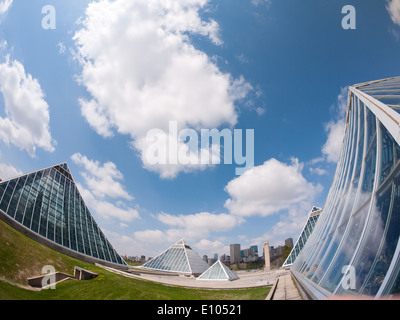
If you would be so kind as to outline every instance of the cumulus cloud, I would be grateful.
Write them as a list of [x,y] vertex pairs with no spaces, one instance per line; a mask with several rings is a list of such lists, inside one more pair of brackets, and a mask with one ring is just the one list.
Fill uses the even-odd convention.
[[268,216],[279,212],[283,210],[289,210],[303,203],[307,203],[311,207],[313,201],[322,189],[322,185],[315,185],[307,181],[302,174],[303,164],[299,163],[298,159],[294,158],[290,164],[283,163],[275,159],[271,159],[267,161],[262,165],[253,168],[249,170],[244,174],[230,181],[225,188],[231,198],[225,202],[225,206],[232,214],[243,217],[260,216]]
[[390,0],[386,2],[386,7],[389,13],[394,24],[397,24],[399,27],[400,25],[400,1],[398,0]]
[[348,88],[342,88],[337,100],[337,107],[336,105],[337,114],[336,119],[331,121],[325,125],[325,129],[328,135],[327,141],[322,148],[322,152],[326,160],[330,162],[336,163],[339,158],[342,146],[345,131],[347,108],[347,102]]
[[75,153],[71,158],[75,164],[81,166],[86,170],[81,172],[81,174],[90,190],[98,197],[103,198],[106,196],[113,198],[120,198],[130,200],[134,198],[129,194],[118,180],[123,180],[123,176],[116,166],[113,162],[107,162],[102,165],[97,161],[91,160],[79,153]]
[[130,195],[119,181],[123,180],[123,176],[114,163],[110,162],[101,165],[98,161],[88,159],[86,156],[76,153],[71,158],[74,163],[84,168],[80,173],[85,182],[85,187],[78,182],[77,185],[81,194],[90,209],[101,217],[108,221],[112,221],[116,219],[122,222],[130,222],[141,217],[138,210],[127,205],[123,200],[133,200],[133,196]]
[[108,240],[113,244],[113,246],[120,255],[129,255],[127,256],[142,255],[151,256],[158,252],[159,248],[152,249],[148,249],[144,244],[137,241],[131,237],[126,235],[121,235],[120,233],[111,231],[107,229],[103,229],[103,231]]
[[146,230],[142,231],[138,231],[134,233],[135,238],[139,240],[144,243],[159,244],[163,243],[165,240],[166,235],[163,231],[159,230]]
[[2,15],[6,13],[9,9],[11,6],[13,2],[13,0],[4,0],[0,2],[0,15]]
[[229,253],[231,248],[222,242],[217,240],[215,241],[211,241],[207,239],[202,239],[199,241],[192,245],[201,251],[204,252],[213,253],[211,252],[220,253]]
[[0,163],[0,179],[4,180],[12,178],[23,174],[23,172],[16,168],[12,166],[8,165],[4,163]]
[[110,221],[116,219],[125,222],[131,222],[135,219],[141,218],[137,209],[127,207],[126,205],[121,202],[114,204],[108,201],[100,200],[92,194],[92,192],[82,186],[81,184],[77,183],[77,186],[83,198],[87,204],[90,210],[94,212],[106,220]]
[[214,214],[207,212],[202,212],[197,214],[187,215],[182,215],[176,216],[164,213],[159,214],[158,219],[165,224],[171,226],[171,227],[184,228],[188,230],[193,231],[199,230],[201,233],[208,232],[212,231],[221,232],[229,230],[238,225],[239,220],[237,217],[227,214]]
[[149,241],[152,243],[175,242],[182,238],[188,241],[197,241],[206,237],[213,232],[222,232],[230,230],[239,225],[243,221],[241,218],[228,214],[215,214],[207,212],[202,212],[200,213],[185,215],[173,215],[165,213],[162,213],[157,216],[157,219],[164,224],[170,227],[170,228],[164,231],[158,230],[147,230],[135,232],[134,235],[136,239],[144,242]]
[[50,152],[54,151],[56,142],[52,139],[49,127],[50,119],[48,103],[44,99],[45,95],[37,79],[34,79],[30,74],[26,74],[24,67],[21,63],[15,60],[11,62],[8,55],[5,62],[0,65],[0,91],[3,95],[6,114],[6,118],[0,118],[0,139],[9,144],[13,144],[22,150],[26,150],[31,157],[35,157],[35,152],[38,147]]
[[[219,36],[219,25],[213,20],[202,20],[201,13],[209,1],[203,0],[165,1],[157,0],[103,0],[89,4],[82,22],[82,27],[74,36],[76,55],[83,68],[78,80],[86,88],[91,98],[80,98],[81,111],[90,126],[101,136],[109,138],[116,134],[130,135],[133,145],[143,159],[149,145],[143,142],[148,131],[155,128],[167,131],[169,121],[177,121],[180,129],[187,128],[217,128],[223,125],[234,126],[237,121],[236,103],[246,95],[252,88],[243,78],[235,79],[229,74],[221,72],[215,63],[203,52],[195,48],[189,39],[191,35],[200,35],[206,37],[216,45],[221,45],[222,41]],[[173,179],[179,172],[205,169],[199,166],[176,166],[173,171],[163,175]],[[158,166],[151,166],[145,163],[146,168],[162,174],[169,170],[168,165]]]
[[309,168],[309,169],[311,173],[319,175],[320,176],[329,174],[328,173],[328,171],[324,169],[320,168],[316,167],[318,168]]
[[[153,136],[147,135],[149,136],[139,138],[133,143],[136,149],[143,150],[141,157],[143,167],[151,171],[158,172],[162,179],[173,179],[181,172],[189,173],[189,172],[197,170],[203,171],[217,163],[220,163],[220,149],[214,145],[208,148],[203,148],[199,145],[197,150],[193,150],[185,143],[181,141],[177,141],[177,137],[172,134],[156,130],[160,134]],[[177,152],[172,153],[168,148],[175,144]],[[203,164],[202,161],[203,158],[209,160]],[[197,139],[198,144],[200,139],[198,134]]]

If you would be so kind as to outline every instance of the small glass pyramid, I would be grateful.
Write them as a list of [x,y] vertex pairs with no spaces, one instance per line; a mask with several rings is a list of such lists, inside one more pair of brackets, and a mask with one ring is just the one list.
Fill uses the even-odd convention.
[[234,273],[224,264],[219,260],[215,263],[207,270],[196,279],[199,280],[221,280],[232,281],[240,278]]
[[198,275],[204,272],[208,268],[208,264],[182,239],[160,254],[145,264],[140,268],[179,273],[195,275]]

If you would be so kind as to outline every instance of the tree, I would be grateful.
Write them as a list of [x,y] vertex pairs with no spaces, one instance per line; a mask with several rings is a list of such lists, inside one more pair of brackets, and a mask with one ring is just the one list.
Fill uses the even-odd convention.
[[283,252],[282,250],[282,255],[283,261],[285,261],[289,255],[292,249],[290,246],[284,245]]

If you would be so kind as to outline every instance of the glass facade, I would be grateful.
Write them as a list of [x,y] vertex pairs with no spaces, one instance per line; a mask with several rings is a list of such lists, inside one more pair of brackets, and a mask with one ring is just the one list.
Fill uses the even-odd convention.
[[165,251],[148,262],[144,264],[141,268],[148,269],[178,273],[198,275],[202,274],[209,267],[207,263],[188,245],[183,241],[185,240],[180,240]]
[[400,230],[400,149],[399,145],[400,133],[399,127],[400,115],[396,108],[400,108],[400,77],[358,84],[349,88],[349,104],[346,128],[341,154],[336,171],[335,177],[322,212],[312,234],[291,268],[294,275],[317,296],[321,297],[339,294],[352,295],[365,295],[377,297],[400,293],[400,261],[399,256],[400,244],[399,240]]
[[7,180],[0,183],[0,208],[4,218],[10,219],[15,227],[39,240],[45,244],[52,244],[52,248],[62,248],[64,253],[78,253],[80,257],[88,257],[91,262],[107,263],[112,265],[128,267],[126,263],[113,248],[96,223],[80,194],[71,175],[68,165],[65,163]]
[[313,207],[310,213],[306,223],[301,233],[299,238],[293,248],[286,260],[283,264],[282,267],[288,267],[292,265],[302,250],[311,234],[317,221],[322,210],[322,209],[315,207]]
[[232,281],[240,278],[235,274],[226,266],[219,260],[218,261],[214,263],[211,267],[198,277],[197,280],[225,280]]

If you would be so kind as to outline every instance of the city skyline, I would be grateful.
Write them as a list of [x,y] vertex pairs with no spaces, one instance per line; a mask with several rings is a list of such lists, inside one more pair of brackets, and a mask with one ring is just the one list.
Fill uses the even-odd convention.
[[[312,206],[323,207],[334,176],[343,137],[347,103],[347,87],[356,83],[395,76],[400,73],[400,9],[396,0],[377,2],[330,0],[284,1],[270,0],[222,1],[200,0],[175,2],[154,0],[108,0],[34,1],[27,2],[2,0],[0,4],[0,178],[4,179],[67,162],[82,197],[107,238],[120,255],[154,256],[163,248],[185,238],[197,253],[229,252],[229,243],[241,243],[245,247],[262,246],[265,240],[275,246],[290,237],[297,240]],[[194,149],[195,140],[173,141],[169,125],[176,122],[176,132],[183,130],[199,139],[201,130],[215,130],[233,134],[232,164],[222,157],[225,145],[218,149]],[[165,146],[176,142],[174,150],[181,152],[180,162],[153,162],[148,156],[155,146],[146,139],[152,130],[164,131]],[[236,138],[250,143],[254,132],[254,160],[246,174],[237,174],[244,164],[234,152]],[[345,29],[342,23],[348,15],[341,10],[349,4],[355,8],[355,29]],[[201,161],[201,156],[221,162]],[[169,161],[179,154],[169,152]]]

